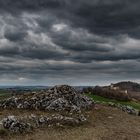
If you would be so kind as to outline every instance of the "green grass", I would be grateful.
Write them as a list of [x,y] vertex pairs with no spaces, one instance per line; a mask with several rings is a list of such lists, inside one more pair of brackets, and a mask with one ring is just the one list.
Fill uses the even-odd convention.
[[91,98],[95,101],[97,101],[103,103],[103,102],[107,104],[110,102],[117,104],[125,105],[130,106],[136,109],[139,109],[140,111],[140,103],[135,102],[131,101],[125,101],[127,102],[123,101],[119,101],[112,99],[105,98],[97,95],[86,94],[87,96]]
[[8,90],[6,90],[0,89],[0,99],[3,99],[10,96],[10,94]]

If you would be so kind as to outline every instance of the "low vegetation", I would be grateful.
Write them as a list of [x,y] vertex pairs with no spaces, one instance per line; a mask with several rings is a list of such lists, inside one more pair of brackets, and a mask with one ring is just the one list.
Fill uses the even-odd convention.
[[8,134],[7,130],[6,130],[2,128],[0,128],[0,135],[1,137],[5,136],[9,135]]
[[12,95],[11,94],[10,91],[4,89],[0,89],[0,99],[3,99],[8,97]]

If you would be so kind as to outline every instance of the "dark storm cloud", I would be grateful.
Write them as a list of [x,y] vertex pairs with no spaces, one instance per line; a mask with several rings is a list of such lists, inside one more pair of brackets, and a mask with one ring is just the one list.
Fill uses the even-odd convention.
[[[128,33],[133,36],[139,36],[140,13],[139,6],[140,6],[140,2],[136,0],[123,0],[125,1],[119,0],[105,0],[107,1],[101,0],[92,0],[94,1],[89,0],[83,1],[85,0],[78,0],[76,1],[72,0],[66,1],[68,0],[36,0],[32,1],[26,0],[1,0],[0,3],[0,9],[7,12],[8,11],[11,13],[16,13],[18,14],[23,12],[24,11],[30,11],[35,12],[42,11],[46,11],[46,13],[51,11],[52,13],[65,20],[69,20],[73,26],[86,28],[87,29],[91,32],[108,35],[112,34],[114,35],[122,33]],[[42,21],[42,25],[44,25],[43,23]],[[133,32],[135,31],[136,33]]]
[[[95,5],[89,2],[87,5],[81,5],[78,10],[77,8],[73,14],[79,17],[80,17],[84,24],[81,26],[83,26],[89,29],[90,31],[95,32],[100,34],[111,35],[113,34],[114,35],[122,33],[128,33],[128,32],[133,34],[133,29],[139,27],[140,21],[139,7],[140,3],[136,1],[126,0],[122,1],[118,0],[113,1],[107,0],[106,2],[100,1]],[[80,25],[82,22],[78,24]]]
[[21,31],[17,30],[19,31],[15,31],[13,32],[8,30],[8,31],[5,32],[4,37],[9,40],[14,42],[18,41],[23,40],[26,35],[27,34],[23,31]]
[[0,1],[1,9],[4,10],[8,10],[6,11],[17,13],[16,11],[19,10],[19,11],[24,10],[28,10],[30,11],[35,10],[39,10],[47,8],[57,8],[61,6],[61,2],[56,0],[33,0],[35,1],[23,0],[20,1],[16,0],[2,0]]
[[140,9],[139,11],[140,2],[136,0],[84,0],[33,0],[35,1],[27,0],[1,0],[0,3],[0,78],[7,81],[13,79],[15,83],[34,83],[35,81],[42,82],[40,81],[47,82],[51,84],[62,83],[74,83],[86,84],[93,83],[93,81],[102,81],[120,79],[138,79],[140,66],[139,62],[140,58],[139,51],[140,53]]

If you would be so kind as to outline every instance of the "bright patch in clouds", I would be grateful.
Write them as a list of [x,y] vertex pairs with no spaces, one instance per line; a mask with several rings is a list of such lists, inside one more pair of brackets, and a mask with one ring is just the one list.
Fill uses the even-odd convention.
[[53,25],[52,30],[53,28],[53,31],[59,32],[65,30],[63,29],[67,29],[68,26],[66,24],[60,23],[62,24],[57,24]]

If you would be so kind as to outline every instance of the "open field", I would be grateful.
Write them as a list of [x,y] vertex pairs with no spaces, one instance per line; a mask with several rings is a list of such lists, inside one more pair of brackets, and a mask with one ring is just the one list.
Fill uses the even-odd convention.
[[11,95],[9,91],[4,89],[0,89],[0,99],[3,99],[9,97]]
[[139,102],[129,101],[125,102],[127,101],[119,101],[111,99],[106,98],[96,95],[87,94],[87,96],[91,98],[95,101],[101,102],[102,103],[103,102],[108,104],[110,102],[118,104],[118,103],[122,105],[126,105],[131,106],[136,109],[139,109],[140,111],[140,103]]
[[[115,108],[107,107],[100,105],[96,105],[94,110],[86,113],[89,115],[89,122],[86,124],[78,127],[56,128],[44,128],[35,130],[33,131],[35,132],[24,135],[10,135],[3,137],[0,138],[0,140],[51,140],[139,140],[140,136],[140,118],[138,117],[129,115]],[[0,113],[0,117],[10,115],[16,114],[17,115],[24,115],[32,113],[32,112],[21,111],[11,110],[12,111],[9,110],[5,111],[1,111]]]

